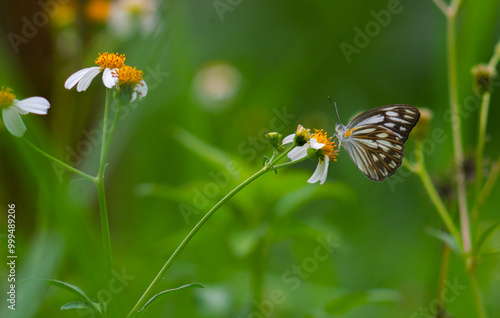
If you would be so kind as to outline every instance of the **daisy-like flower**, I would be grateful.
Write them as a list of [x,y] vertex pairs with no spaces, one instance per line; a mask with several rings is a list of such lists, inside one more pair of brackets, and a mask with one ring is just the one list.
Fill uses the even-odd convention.
[[21,100],[15,99],[15,95],[11,93],[12,89],[3,87],[0,91],[0,109],[2,109],[2,117],[4,125],[10,133],[17,137],[22,137],[26,131],[26,127],[20,115],[24,115],[30,113],[45,115],[50,107],[49,103],[45,98],[39,97],[32,97]]
[[148,89],[146,84],[142,77],[143,72],[129,66],[125,65],[119,69],[112,70],[112,74],[113,86],[116,85],[117,92],[117,96],[122,103],[131,103],[135,101],[138,96],[141,99],[147,95]]
[[115,84],[115,80],[113,78],[112,72],[124,66],[125,56],[124,54],[119,55],[118,53],[109,53],[108,52],[101,54],[100,52],[98,58],[96,58],[95,62],[98,66],[86,68],[78,71],[70,76],[66,81],[64,85],[66,89],[71,89],[77,84],[77,92],[85,91],[89,86],[91,82],[99,73],[104,72],[102,77],[104,85],[108,88],[113,88]]
[[316,130],[314,134],[310,134],[309,129],[305,129],[299,125],[296,134],[288,136],[284,139],[283,143],[289,143],[295,141],[297,144],[298,132],[301,131],[301,137],[305,135],[309,137],[308,141],[301,146],[296,147],[288,153],[288,157],[293,161],[294,161],[308,157],[312,159],[319,159],[318,164],[312,176],[308,181],[310,183],[314,183],[318,181],[322,184],[325,182],[327,176],[329,163],[330,160],[336,161],[337,151],[335,149],[337,146],[335,142],[331,141],[332,137],[327,138],[327,133],[322,130]]

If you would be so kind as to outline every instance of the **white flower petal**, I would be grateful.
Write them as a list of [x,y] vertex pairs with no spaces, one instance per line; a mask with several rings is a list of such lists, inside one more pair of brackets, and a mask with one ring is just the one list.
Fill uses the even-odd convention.
[[132,103],[136,100],[137,96],[137,92],[135,91],[133,91],[131,98],[130,103]]
[[146,96],[148,92],[148,88],[144,80],[140,80],[142,81],[140,83],[136,85],[135,90],[139,95],[140,98],[142,98]]
[[302,146],[293,148],[288,154],[287,156],[293,161],[295,161],[303,158],[307,156],[308,155],[309,143],[308,145],[307,143]]
[[98,75],[101,71],[100,67],[91,67],[86,69],[87,71],[83,75],[78,82],[77,89],[78,92],[85,91],[89,86],[94,77]]
[[10,106],[10,107],[3,109],[2,114],[3,121],[5,126],[9,132],[13,135],[17,137],[22,137],[26,131],[26,127],[24,123],[21,118],[18,108],[14,106]]
[[85,68],[76,72],[69,77],[66,81],[64,85],[64,86],[66,89],[70,89],[74,87],[82,78],[85,74],[86,75],[90,68]]
[[317,142],[318,141],[314,138],[313,137],[310,141],[311,148],[319,150],[320,149],[324,146],[325,146],[325,144]]
[[31,97],[18,101],[20,100],[14,100],[13,105],[18,107],[21,111],[20,113],[23,114],[32,113],[36,114],[43,115],[47,114],[47,110],[50,108],[50,104],[47,99],[40,97]]
[[310,183],[314,183],[318,181],[320,181],[321,186],[325,181],[327,176],[328,171],[329,159],[327,155],[325,155],[323,160],[319,160],[317,167],[310,179],[306,182]]
[[293,142],[295,137],[295,133],[294,133],[292,134],[291,134],[285,137],[282,142],[282,145],[288,144]]
[[106,87],[111,89],[112,88],[117,85],[118,79],[116,76],[113,76],[113,71],[118,71],[118,69],[117,68],[113,69],[106,68],[103,73],[103,77],[102,75],[103,82]]

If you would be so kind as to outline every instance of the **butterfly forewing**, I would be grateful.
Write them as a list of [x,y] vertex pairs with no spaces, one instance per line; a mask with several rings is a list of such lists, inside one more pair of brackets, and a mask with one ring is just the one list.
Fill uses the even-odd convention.
[[407,139],[410,132],[416,124],[420,116],[418,109],[412,106],[403,104],[399,105],[390,105],[376,108],[363,113],[352,120],[346,127],[342,127],[338,134],[339,141],[344,147],[355,164],[369,179],[376,181],[381,181],[394,174],[402,162],[404,155],[404,143]]

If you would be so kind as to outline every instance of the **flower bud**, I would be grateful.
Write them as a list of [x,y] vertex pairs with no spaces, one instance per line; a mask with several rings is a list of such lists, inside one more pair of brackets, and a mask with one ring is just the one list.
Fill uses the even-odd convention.
[[481,95],[487,92],[492,92],[492,87],[493,79],[497,76],[496,70],[492,67],[488,65],[484,64],[480,64],[472,67],[472,73],[474,78],[474,82],[473,86],[476,94]]

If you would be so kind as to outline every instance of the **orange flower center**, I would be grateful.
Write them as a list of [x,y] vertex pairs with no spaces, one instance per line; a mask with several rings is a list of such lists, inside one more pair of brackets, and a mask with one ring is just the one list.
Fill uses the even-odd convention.
[[1,108],[5,108],[12,105],[13,102],[15,98],[15,95],[11,93],[12,90],[13,89],[1,87],[3,88],[0,91],[0,106]]
[[133,68],[129,66],[126,65],[122,67],[117,71],[113,72],[113,76],[118,77],[119,85],[129,85],[134,86],[142,81],[142,76],[143,72],[139,70],[136,70],[136,67]]
[[104,54],[99,53],[99,57],[95,60],[96,65],[100,66],[102,70],[108,68],[112,69],[116,68],[120,68],[124,66],[125,56],[125,54],[118,55],[118,53],[111,54],[107,52],[103,53]]
[[312,138],[313,138],[319,143],[321,143],[325,145],[320,149],[317,151],[322,155],[328,155],[329,159],[333,161],[337,161],[336,157],[338,153],[338,151],[334,148],[338,147],[336,143],[331,141],[332,137],[327,137],[327,133],[322,130],[316,130],[315,128],[315,133],[314,133]]

